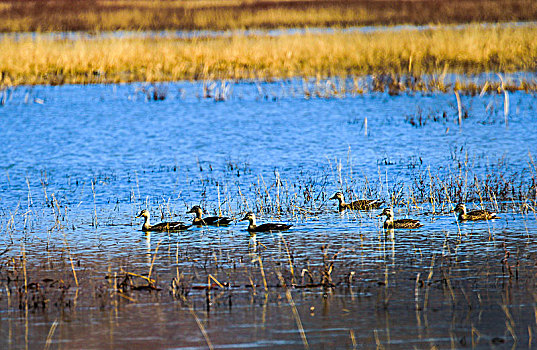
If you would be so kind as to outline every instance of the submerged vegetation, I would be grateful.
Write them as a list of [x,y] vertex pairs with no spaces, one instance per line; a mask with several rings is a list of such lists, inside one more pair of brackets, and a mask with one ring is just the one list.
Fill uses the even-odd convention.
[[38,0],[28,1],[4,0],[0,3],[0,32],[28,31],[97,31],[124,30],[217,30],[259,28],[346,26],[407,24],[489,22],[506,21],[525,21],[537,19],[537,4],[531,0],[458,0],[454,1],[412,0],[391,0],[387,1],[369,0],[306,0],[280,1],[276,0],[250,1],[229,0],[223,1],[210,0],[160,1],[139,0],[135,1],[115,0]]
[[472,25],[464,28],[438,28],[426,30],[407,30],[369,33],[343,32],[318,34],[310,33],[275,36],[247,36],[237,35],[232,37],[183,39],[169,38],[126,38],[56,39],[38,35],[34,38],[15,38],[5,37],[0,40],[0,85],[86,83],[109,83],[114,82],[235,79],[272,79],[276,78],[348,76],[371,74],[393,75],[410,74],[415,76],[453,72],[470,74],[493,71],[498,72],[537,71],[537,27],[509,27]]
[[[242,212],[252,209],[269,217],[275,216],[293,219],[297,232],[281,235],[250,236],[245,230],[217,228],[219,238],[207,240],[202,247],[193,242],[198,235],[213,235],[215,231],[191,231],[187,234],[165,233],[153,236],[145,234],[146,251],[137,248],[126,255],[121,246],[110,248],[118,251],[101,263],[77,248],[71,233],[87,230],[71,218],[69,200],[59,202],[43,177],[43,199],[35,191],[26,212],[7,212],[0,217],[8,244],[0,256],[0,277],[3,293],[0,304],[12,313],[18,308],[23,319],[30,314],[87,316],[77,311],[98,308],[132,317],[136,310],[127,307],[137,305],[158,309],[164,305],[177,305],[177,312],[189,310],[193,321],[199,314],[212,319],[212,328],[222,310],[227,322],[238,313],[243,316],[259,309],[265,313],[272,308],[284,319],[294,319],[304,345],[317,333],[307,326],[314,323],[315,310],[325,306],[324,316],[339,316],[337,299],[345,299],[343,316],[353,310],[373,310],[387,317],[391,311],[408,320],[407,331],[417,338],[416,329],[429,328],[427,319],[451,310],[453,320],[468,319],[467,324],[449,339],[460,344],[471,340],[475,344],[502,342],[531,342],[532,332],[520,318],[528,309],[511,306],[530,302],[532,312],[536,304],[523,293],[536,283],[528,232],[519,233],[521,241],[515,248],[500,229],[488,226],[488,237],[453,224],[450,230],[445,223],[424,231],[427,238],[406,249],[398,246],[408,238],[406,233],[399,236],[396,242],[384,235],[379,223],[371,220],[372,213],[359,211],[348,214],[348,223],[354,222],[359,231],[329,236],[304,229],[318,215],[340,215],[326,203],[334,185],[351,197],[374,196],[384,197],[401,217],[408,212],[430,225],[444,217],[454,219],[453,210],[457,201],[473,201],[476,207],[495,207],[512,219],[511,226],[523,220],[525,226],[534,219],[537,212],[537,173],[530,153],[525,171],[513,174],[500,160],[483,170],[481,163],[490,161],[470,156],[464,152],[453,152],[452,168],[436,172],[427,167],[415,169],[413,183],[384,179],[380,169],[378,181],[353,175],[351,166],[338,161],[326,173],[289,180],[275,173],[273,178],[239,185],[235,180],[237,168],[231,164],[226,165],[224,178],[213,179],[213,170],[201,169],[192,178],[192,188],[221,187],[229,190],[222,194],[222,210],[239,219]],[[36,224],[52,212],[55,224],[47,232],[48,239],[32,239]],[[485,310],[496,319],[505,320],[505,326],[498,329],[471,317],[472,310]],[[171,198],[162,198],[155,203],[165,215],[174,215],[170,209]],[[197,319],[200,334],[205,334],[206,343],[222,341],[215,332],[208,336],[202,323]],[[375,344],[367,329],[358,333],[362,343]],[[125,205],[137,210],[142,203],[134,194]],[[489,249],[485,262],[471,245]],[[94,232],[111,230],[118,225],[109,221]],[[446,320],[443,315],[434,327],[443,327]],[[124,243],[136,248],[133,238]],[[29,253],[44,250],[47,256]],[[376,338],[378,344],[390,341]],[[347,327],[359,327],[350,321]],[[263,317],[261,323],[270,322]]]

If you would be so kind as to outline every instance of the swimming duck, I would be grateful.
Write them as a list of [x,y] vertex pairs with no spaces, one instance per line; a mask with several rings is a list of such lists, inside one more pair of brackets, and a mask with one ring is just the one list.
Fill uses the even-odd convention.
[[459,213],[458,218],[459,221],[471,221],[486,220],[497,219],[499,218],[496,213],[485,210],[473,210],[468,212],[464,203],[458,203],[454,211]]
[[289,229],[292,225],[287,224],[275,223],[267,223],[257,226],[256,223],[256,218],[254,212],[248,212],[243,219],[239,221],[249,220],[249,225],[247,229],[250,232],[261,232],[280,231]]
[[367,210],[379,208],[384,201],[378,199],[372,200],[365,199],[354,201],[350,203],[345,203],[344,197],[342,192],[337,192],[329,199],[332,200],[337,199],[339,202],[339,212],[347,209],[362,210]]
[[203,210],[200,206],[194,206],[186,213],[193,213],[197,215],[193,220],[192,224],[199,226],[211,225],[220,226],[227,225],[234,220],[232,218],[226,217],[215,216],[202,218]]
[[142,226],[142,231],[148,231],[169,232],[180,231],[188,229],[191,225],[186,225],[181,222],[164,222],[153,225],[150,224],[150,215],[149,211],[144,209],[140,213],[136,218],[144,217],[145,219],[144,223]]
[[378,217],[383,216],[387,217],[384,223],[383,228],[388,229],[402,228],[411,229],[418,228],[423,226],[419,220],[411,219],[402,219],[394,220],[394,214],[392,208],[385,208],[382,213],[378,215]]

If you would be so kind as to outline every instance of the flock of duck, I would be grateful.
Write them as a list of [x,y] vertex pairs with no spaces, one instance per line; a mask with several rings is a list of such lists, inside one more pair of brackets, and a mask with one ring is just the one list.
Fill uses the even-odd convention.
[[[195,215],[191,225],[188,225],[182,222],[164,222],[153,225],[150,222],[150,214],[148,210],[142,210],[136,218],[142,217],[145,219],[142,227],[142,231],[172,232],[185,230],[193,226],[205,226],[209,225],[218,226],[225,226],[230,224],[233,220],[232,218],[219,216],[201,217],[204,213],[203,209],[199,206],[194,206],[186,213]],[[339,201],[338,207],[339,211],[350,210],[368,210],[380,208],[384,201],[376,199],[372,200],[368,199],[364,199],[346,203],[342,192],[336,192],[330,199]],[[394,211],[390,208],[386,208],[376,217],[386,216],[383,226],[386,229],[415,229],[423,226],[418,219],[402,219],[394,220]],[[465,204],[459,203],[454,210],[458,215],[458,221],[472,221],[498,219],[496,213],[485,210],[477,210],[467,211]],[[252,212],[248,212],[240,221],[248,220],[249,222],[247,229],[250,233],[262,232],[281,231],[289,229],[292,225],[280,223],[267,223],[259,225],[256,224],[256,215]]]

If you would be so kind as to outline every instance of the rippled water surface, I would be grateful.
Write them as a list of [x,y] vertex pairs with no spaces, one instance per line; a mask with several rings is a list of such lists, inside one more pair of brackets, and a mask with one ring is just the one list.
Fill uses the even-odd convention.
[[[0,157],[1,296],[0,327],[2,348],[114,348],[118,347],[215,348],[259,347],[366,348],[378,346],[401,348],[495,347],[504,348],[531,346],[536,329],[534,289],[535,285],[536,232],[535,199],[537,136],[536,96],[522,92],[461,96],[461,125],[455,94],[429,93],[338,95],[316,94],[301,81],[265,83],[204,84],[198,83],[26,87],[4,92],[0,108],[2,151]],[[179,233],[143,233],[137,214],[144,208],[151,212],[153,221],[171,220],[188,222],[193,218],[186,211],[199,203],[212,215],[220,213],[238,220],[226,227],[194,227]],[[337,191],[356,198],[380,198],[395,209],[396,218],[413,217],[425,224],[420,229],[383,232],[380,210],[339,212],[335,202],[328,199]],[[286,232],[249,235],[242,217],[246,211],[255,211],[259,221],[287,222],[294,226]],[[464,200],[469,208],[489,208],[499,213],[500,220],[457,223],[453,205]]]

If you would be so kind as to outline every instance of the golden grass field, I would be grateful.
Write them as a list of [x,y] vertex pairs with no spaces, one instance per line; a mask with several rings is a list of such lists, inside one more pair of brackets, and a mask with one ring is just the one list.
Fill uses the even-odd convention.
[[0,0],[0,32],[43,31],[94,31],[127,30],[186,30],[207,29],[211,30],[261,28],[347,26],[409,24],[487,22],[510,21],[525,21],[537,19],[537,2],[533,0],[180,0],[30,0]]
[[275,37],[238,35],[227,38],[201,38],[189,40],[168,38],[108,38],[61,40],[40,36],[35,39],[15,39],[7,37],[0,40],[0,68],[2,85],[80,83],[225,79],[269,79],[278,78],[346,76],[383,73],[388,74],[419,74],[450,72],[464,73],[533,71],[537,70],[537,28],[531,26],[523,27],[508,27],[471,25],[462,29],[440,27],[432,30],[408,30],[367,33],[302,34],[284,35]]

